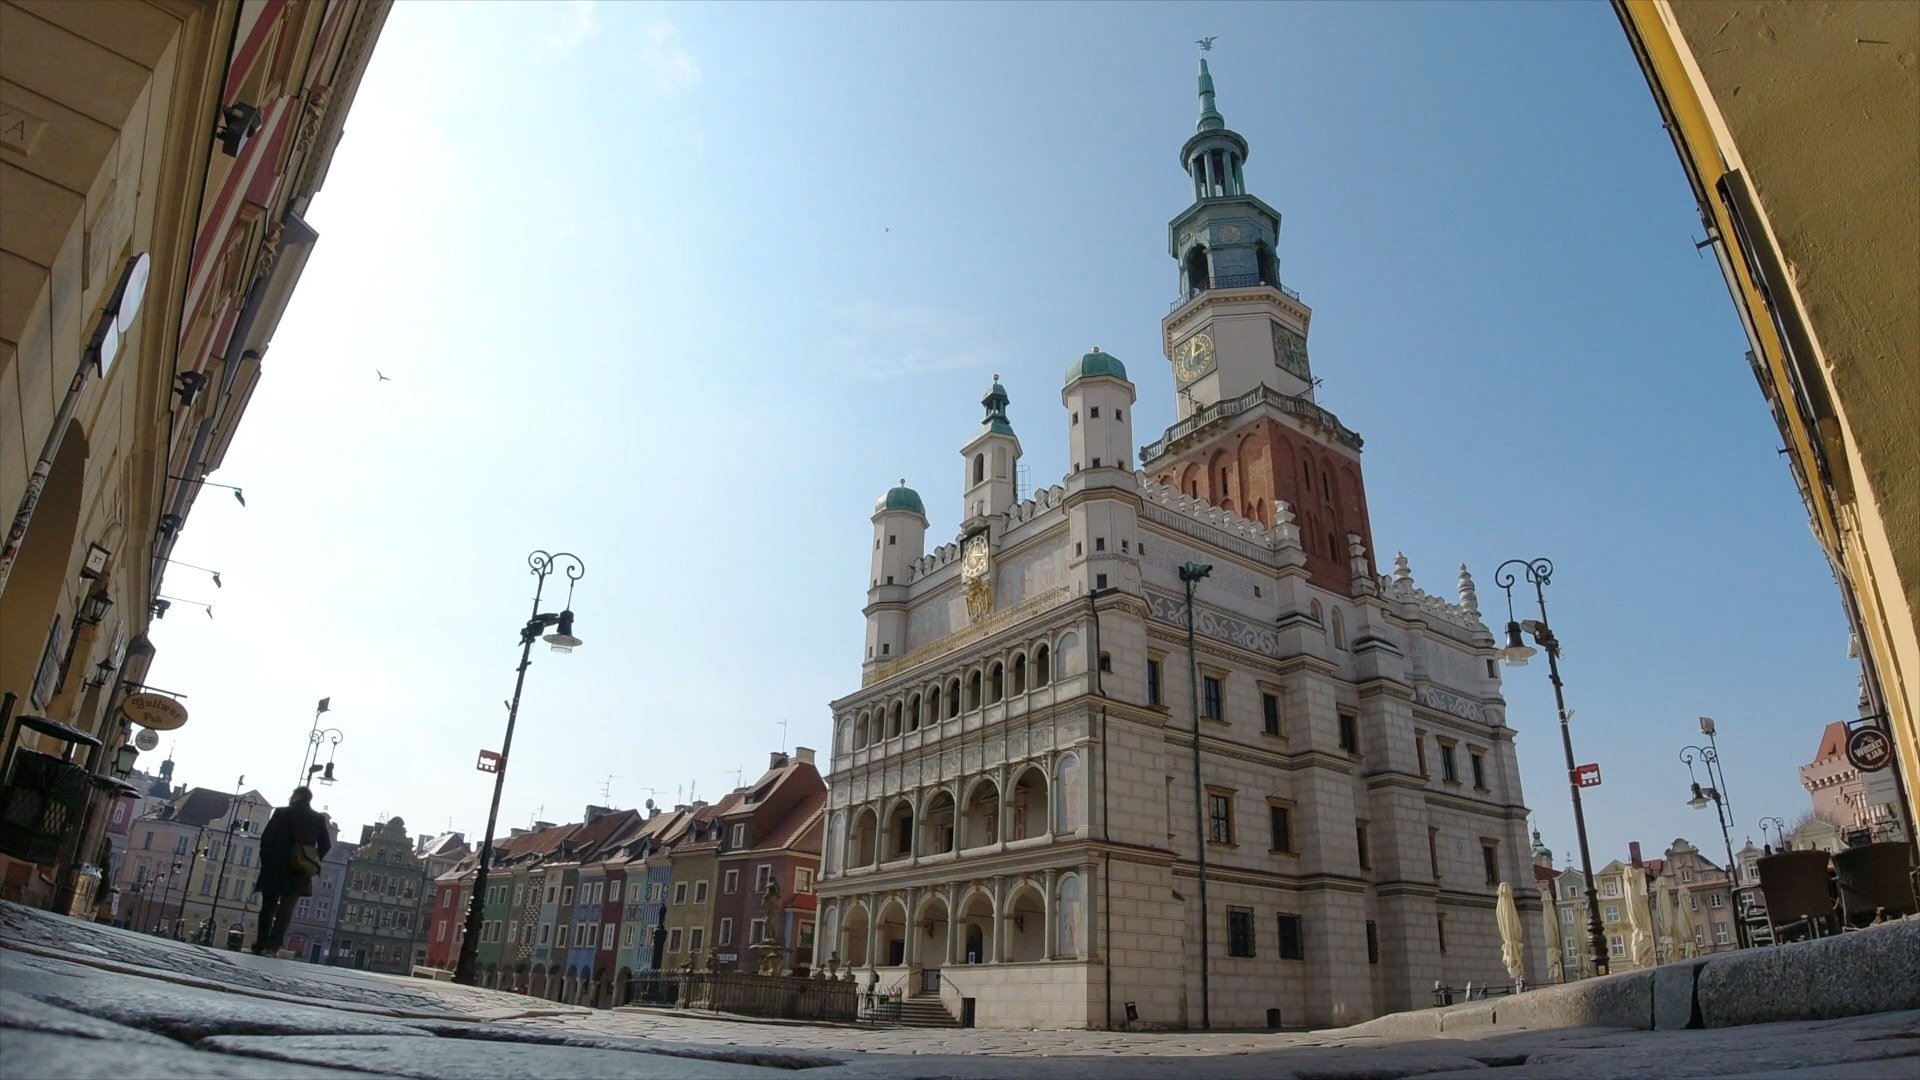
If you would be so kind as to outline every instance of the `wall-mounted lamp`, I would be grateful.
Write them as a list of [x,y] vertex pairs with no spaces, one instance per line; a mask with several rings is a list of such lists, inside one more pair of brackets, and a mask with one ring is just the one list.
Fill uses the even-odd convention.
[[108,593],[107,589],[104,585],[90,596],[83,607],[82,618],[96,627],[102,622],[114,602]]
[[95,664],[96,676],[92,679],[86,681],[83,685],[94,690],[107,685],[112,681],[113,663],[109,660],[104,659]]
[[212,482],[204,479],[196,479],[169,474],[168,479],[189,483],[197,483],[203,486],[209,486],[227,489],[233,492],[237,502],[244,507],[246,504],[242,487]]
[[[202,607],[209,618],[213,618],[213,609],[211,604],[182,598],[168,597],[157,597],[154,603],[159,604],[175,602],[182,602]],[[164,609],[155,616],[163,617]]]
[[239,102],[221,108],[220,113],[221,122],[216,134],[219,139],[222,152],[231,157],[236,157],[248,139],[259,130],[263,122],[258,110],[253,106]]
[[[158,532],[164,536],[170,537],[178,533],[184,523],[183,519],[178,515],[169,513],[162,515],[158,522]],[[173,479],[179,478],[169,477]]]
[[181,562],[173,559],[166,559],[165,562],[171,565],[175,565],[208,573],[217,589],[223,587],[220,572],[215,570]]
[[151,603],[150,608],[153,618],[158,619],[163,619],[170,607],[171,601],[160,598],[156,598]]
[[131,774],[140,751],[133,744],[124,744],[116,752],[112,770],[115,777],[123,780]]
[[190,408],[209,383],[207,376],[199,371],[184,371],[175,376],[174,393],[180,397],[180,408]]

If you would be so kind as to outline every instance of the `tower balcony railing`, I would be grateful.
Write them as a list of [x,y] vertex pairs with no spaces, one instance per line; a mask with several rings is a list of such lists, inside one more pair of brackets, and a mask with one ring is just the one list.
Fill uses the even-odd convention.
[[1342,444],[1358,451],[1363,443],[1360,436],[1346,429],[1333,413],[1301,397],[1291,396],[1263,384],[1237,397],[1200,408],[1185,419],[1170,427],[1161,439],[1140,448],[1139,459],[1144,466],[1157,460],[1182,439],[1215,422],[1261,406],[1269,406],[1283,412],[1309,420],[1330,430]]
[[1255,274],[1228,275],[1215,278],[1206,285],[1189,289],[1186,295],[1178,298],[1171,303],[1169,308],[1170,312],[1178,309],[1196,299],[1206,292],[1219,289],[1250,288],[1268,284],[1295,301],[1301,300],[1298,291],[1279,283],[1263,281],[1261,274]]

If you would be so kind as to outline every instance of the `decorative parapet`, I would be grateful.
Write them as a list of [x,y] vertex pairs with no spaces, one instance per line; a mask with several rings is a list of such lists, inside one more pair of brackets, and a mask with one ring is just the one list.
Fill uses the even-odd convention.
[[1396,569],[1393,575],[1381,575],[1378,579],[1379,593],[1384,599],[1441,623],[1453,626],[1474,635],[1491,634],[1477,609],[1477,598],[1473,595],[1471,579],[1466,577],[1462,597],[1474,599],[1474,605],[1450,603],[1417,587],[1405,556],[1401,554],[1395,560]]
[[1204,407],[1168,429],[1161,439],[1140,449],[1139,460],[1143,463],[1154,462],[1169,452],[1177,443],[1214,423],[1262,406],[1270,407],[1322,427],[1344,446],[1356,451],[1362,449],[1362,437],[1342,425],[1335,414],[1302,397],[1289,396],[1263,384],[1242,395]]
[[863,674],[862,689],[877,684],[906,671],[961,650],[1010,626],[1034,617],[1069,600],[1072,594],[1071,588],[1063,586],[1035,596],[1017,605],[996,613],[967,627],[889,662],[878,665]]
[[1144,503],[1151,507],[1163,507],[1191,520],[1208,526],[1226,535],[1268,551],[1301,547],[1300,536],[1289,504],[1283,501],[1275,502],[1276,525],[1270,527],[1214,505],[1202,499],[1186,495],[1174,488],[1151,480],[1145,472],[1135,472]]

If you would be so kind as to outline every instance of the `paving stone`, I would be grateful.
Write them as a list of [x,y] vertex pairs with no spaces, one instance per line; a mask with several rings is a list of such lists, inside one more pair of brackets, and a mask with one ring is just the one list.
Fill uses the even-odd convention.
[[1702,971],[1698,984],[1698,997],[1705,1026],[1714,1027],[1920,1009],[1920,920],[1910,920],[1821,939],[1767,948],[1754,948],[1717,956]]
[[1653,970],[1640,970],[1538,989],[1504,999],[1499,1004],[1500,1026],[1551,1027],[1604,1027],[1650,1029],[1653,1022]]
[[1662,965],[1654,969],[1653,1006],[1654,1010],[1653,1027],[1657,1030],[1673,1030],[1684,1029],[1694,1025],[1696,980],[1700,971],[1712,958],[1703,958]]
[[303,1062],[425,1080],[494,1080],[505,1075],[521,1080],[578,1080],[582,1077],[618,1076],[635,1080],[685,1080],[734,1077],[793,1077],[793,1071],[658,1054],[575,1047],[407,1036],[301,1035],[273,1037],[225,1035],[205,1039],[198,1045],[229,1054],[287,1062]]
[[13,991],[0,989],[0,1027],[9,1027],[54,1034],[113,1040],[123,1043],[174,1046],[175,1042],[162,1036],[54,1006]]
[[262,1061],[194,1050],[176,1043],[136,1046],[121,1042],[0,1026],[0,1062],[4,1062],[5,1076],[38,1080],[98,1080],[102,1077],[165,1077],[192,1080],[203,1078],[242,1078],[246,1080],[334,1080],[365,1079],[369,1074],[306,1064]]
[[1436,1011],[1440,1013],[1440,1031],[1445,1032],[1455,1032],[1494,1026],[1496,1019],[1497,1002],[1480,1002]]

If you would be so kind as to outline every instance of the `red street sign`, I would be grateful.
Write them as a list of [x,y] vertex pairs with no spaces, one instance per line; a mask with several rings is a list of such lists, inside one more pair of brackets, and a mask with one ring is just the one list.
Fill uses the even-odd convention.
[[488,773],[498,773],[501,759],[499,754],[493,751],[481,750],[476,766],[477,771]]
[[1575,771],[1575,779],[1578,787],[1595,787],[1600,786],[1601,782],[1600,766],[1596,763],[1578,766]]

